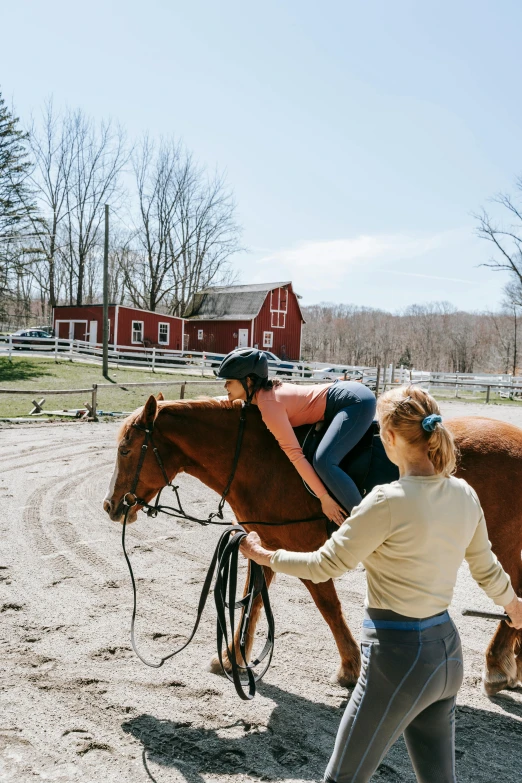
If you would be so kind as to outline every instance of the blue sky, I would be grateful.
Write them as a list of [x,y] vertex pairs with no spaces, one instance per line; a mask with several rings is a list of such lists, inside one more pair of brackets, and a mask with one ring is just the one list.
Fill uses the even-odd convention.
[[81,107],[96,118],[111,117],[123,124],[132,138],[144,132],[181,138],[201,162],[225,171],[236,198],[246,251],[235,258],[242,283],[292,279],[305,304],[331,300],[396,310],[415,303],[445,299],[464,309],[496,309],[506,275],[479,266],[489,255],[490,247],[475,237],[472,214],[498,191],[513,190],[514,177],[522,172],[522,106],[520,100],[522,4],[516,0],[439,0],[438,4],[408,0],[356,2],[266,0],[262,3],[161,0],[72,3],[61,0],[17,0],[1,9],[0,89],[22,118],[37,112],[51,94],[57,106]]

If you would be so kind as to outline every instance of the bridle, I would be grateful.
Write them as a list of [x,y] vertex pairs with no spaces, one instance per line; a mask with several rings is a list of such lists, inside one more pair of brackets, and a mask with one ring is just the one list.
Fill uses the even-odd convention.
[[[134,651],[140,660],[149,667],[158,668],[187,647],[195,636],[212,584],[215,572],[214,596],[218,620],[217,627],[217,648],[219,660],[225,675],[233,683],[240,698],[247,700],[254,698],[257,683],[270,667],[274,647],[275,627],[263,567],[253,561],[249,562],[249,579],[244,598],[236,600],[239,545],[248,534],[242,525],[223,522],[223,509],[237,470],[242,445],[248,405],[248,401],[242,404],[237,438],[231,472],[220,499],[217,510],[204,519],[189,515],[184,511],[179,494],[179,487],[169,480],[163,461],[154,440],[154,421],[148,427],[133,423],[132,427],[144,433],[144,439],[131,488],[122,498],[125,509],[122,532],[122,548],[131,579],[133,594],[133,607],[131,621],[131,643]],[[150,517],[155,518],[160,511],[172,517],[195,522],[203,526],[211,524],[219,526],[223,529],[206,575],[198,604],[196,621],[186,642],[179,648],[155,662],[146,659],[138,650],[135,639],[135,624],[137,608],[137,594],[135,578],[125,543],[127,521],[130,510],[138,505]],[[137,497],[136,492],[145,458],[150,446],[166,484],[157,494],[154,506]],[[247,662],[246,649],[253,603],[257,596],[261,597],[268,627],[266,640],[260,655],[252,662]],[[260,525],[281,526],[323,520],[323,516],[306,519],[277,522],[255,521],[242,523],[246,525]],[[235,609],[241,610],[239,633],[239,651],[243,664],[238,664],[234,639]],[[175,494],[177,507],[160,505],[161,491],[169,486]],[[224,666],[222,656],[223,641],[225,642],[231,673]],[[265,660],[264,668],[257,675],[253,669]],[[242,680],[241,674],[246,675],[247,681]],[[248,684],[248,694],[244,689]]]

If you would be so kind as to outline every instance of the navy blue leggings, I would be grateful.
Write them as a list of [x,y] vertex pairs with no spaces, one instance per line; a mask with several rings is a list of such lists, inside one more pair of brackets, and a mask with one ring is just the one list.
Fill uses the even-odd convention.
[[323,437],[314,457],[313,466],[320,478],[343,508],[350,514],[353,507],[359,504],[362,498],[354,482],[339,466],[340,462],[361,439],[372,423],[376,409],[376,398],[372,391],[360,382],[342,381],[332,385],[328,392],[325,416],[327,430]]

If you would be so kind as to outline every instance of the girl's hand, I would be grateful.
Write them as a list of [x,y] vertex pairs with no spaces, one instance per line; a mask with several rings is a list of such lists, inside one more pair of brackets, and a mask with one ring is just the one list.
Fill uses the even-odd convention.
[[260,538],[256,532],[252,531],[242,541],[240,545],[240,550],[245,557],[248,558],[261,565],[269,566],[271,557],[275,552],[266,549],[262,546]]
[[324,495],[319,498],[321,503],[322,508],[324,515],[338,525],[342,524],[348,515],[340,505],[326,492]]
[[522,598],[515,597],[508,605],[504,607],[505,611],[509,616],[510,620],[507,624],[516,629],[522,629]]

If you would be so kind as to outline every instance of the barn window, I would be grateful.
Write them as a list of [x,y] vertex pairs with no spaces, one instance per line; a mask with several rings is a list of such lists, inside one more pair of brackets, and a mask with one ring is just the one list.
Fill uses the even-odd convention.
[[158,330],[158,344],[169,344],[170,340],[170,323],[159,323]]
[[133,344],[143,343],[143,327],[144,321],[132,321],[132,335],[131,339],[132,343]]
[[269,331],[264,331],[263,334],[263,348],[272,348],[273,346],[273,332]]
[[204,334],[202,329],[198,330],[198,340],[203,340]]
[[286,315],[288,307],[288,291],[284,287],[271,291],[270,300],[271,322],[271,328],[285,328],[286,324]]

